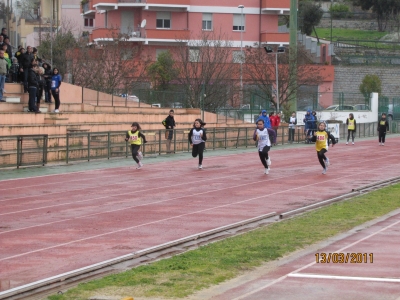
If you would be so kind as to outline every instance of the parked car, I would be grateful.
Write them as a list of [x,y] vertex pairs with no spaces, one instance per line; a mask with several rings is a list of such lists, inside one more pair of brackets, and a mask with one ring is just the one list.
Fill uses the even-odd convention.
[[344,105],[341,107],[338,105],[331,105],[324,109],[326,112],[326,110],[331,111],[336,111],[343,110],[345,111],[350,110],[354,110],[354,107],[349,105]]
[[183,108],[183,104],[179,102],[175,102],[171,104],[171,107],[174,108]]
[[138,97],[134,95],[120,94],[119,96],[135,102],[139,102],[139,98]]
[[370,110],[369,106],[365,104],[358,104],[354,105],[354,110]]

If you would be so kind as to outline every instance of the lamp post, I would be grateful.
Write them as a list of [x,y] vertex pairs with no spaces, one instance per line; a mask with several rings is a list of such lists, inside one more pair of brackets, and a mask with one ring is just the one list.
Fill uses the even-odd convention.
[[242,51],[243,45],[243,13],[244,5],[240,5],[237,7],[241,9],[241,19],[240,34],[241,38],[240,51],[240,99],[242,102],[243,94],[243,84],[242,73],[243,55],[243,49]]
[[[279,46],[274,54],[275,54],[275,66],[276,84],[276,107],[278,114],[280,109],[279,96],[279,81],[278,60],[278,54],[280,53],[284,53],[285,51],[285,47],[281,46]],[[269,54],[269,53],[273,53],[273,51],[271,47],[264,47],[265,51]]]
[[330,11],[331,26],[330,31],[330,41],[332,44],[332,33],[333,29],[332,29],[333,27],[332,22],[333,24],[332,11],[332,6],[333,0],[331,0]]

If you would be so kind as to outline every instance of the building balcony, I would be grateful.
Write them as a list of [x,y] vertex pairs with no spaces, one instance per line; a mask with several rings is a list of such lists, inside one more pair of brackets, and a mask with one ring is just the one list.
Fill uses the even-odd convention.
[[269,14],[283,14],[288,15],[290,12],[290,0],[262,0],[261,9],[262,13]]
[[93,7],[93,1],[91,0],[86,3],[82,5],[82,9],[81,11],[84,16],[94,15],[96,12],[96,11]]
[[139,30],[130,32],[129,34],[121,34],[120,29],[97,28],[92,30],[90,37],[90,42],[102,42],[111,41],[119,38],[129,42],[141,42],[145,44],[160,43],[171,43],[183,41],[190,39],[190,31],[187,29],[178,30],[160,29],[156,29],[140,28]]
[[261,43],[264,44],[284,45],[290,44],[289,43],[290,38],[289,33],[270,33],[266,32],[268,33],[261,33]]
[[189,11],[190,5],[190,0],[92,0],[95,1],[94,6],[99,10],[115,10],[121,7],[139,7],[145,10],[159,10],[161,9],[165,11]]

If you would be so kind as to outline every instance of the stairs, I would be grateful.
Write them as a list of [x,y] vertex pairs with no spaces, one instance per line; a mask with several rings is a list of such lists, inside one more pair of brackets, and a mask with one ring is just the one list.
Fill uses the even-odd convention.
[[[133,101],[128,102],[123,98],[113,96],[112,101],[107,100],[111,95],[103,94],[85,89],[85,93],[81,87],[63,83],[60,90],[61,100],[60,113],[53,113],[54,103],[49,104],[41,101],[40,110],[38,114],[27,112],[29,95],[23,92],[22,84],[6,83],[5,88],[5,102],[0,102],[0,136],[46,134],[50,136],[62,136],[72,132],[101,132],[129,130],[132,122],[139,122],[144,130],[152,130],[163,129],[161,122],[168,114],[170,108],[156,108],[144,103],[139,104]],[[177,123],[177,129],[191,128],[194,120],[201,117],[201,109],[175,109],[175,119]],[[254,125],[228,117],[221,123],[215,113],[204,112],[204,117],[208,127],[225,127],[229,126],[242,127],[249,127]],[[101,101],[89,96],[89,92],[101,99]],[[82,98],[85,94],[87,97],[82,104]]]

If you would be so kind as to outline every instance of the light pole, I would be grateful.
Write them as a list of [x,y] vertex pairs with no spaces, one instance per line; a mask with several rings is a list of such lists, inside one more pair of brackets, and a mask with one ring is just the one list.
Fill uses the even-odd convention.
[[[278,60],[278,54],[280,53],[284,53],[285,51],[285,47],[281,46],[279,46],[275,52],[275,72],[276,78],[276,105],[277,113],[279,113],[280,106],[279,99],[279,81]],[[269,53],[273,53],[273,51],[271,47],[264,47],[265,51],[269,54]]]
[[333,0],[331,0],[330,11],[330,19],[331,23],[330,26],[331,24],[330,33],[330,41],[332,44],[332,33],[333,29],[332,29],[333,27],[332,22],[333,24],[332,11],[332,6]]
[[243,45],[243,13],[244,5],[240,5],[237,7],[241,9],[241,20],[240,33],[241,37],[240,54],[240,94],[241,92],[240,99],[242,102],[243,98],[243,84],[242,73],[243,55],[243,49],[242,51]]

